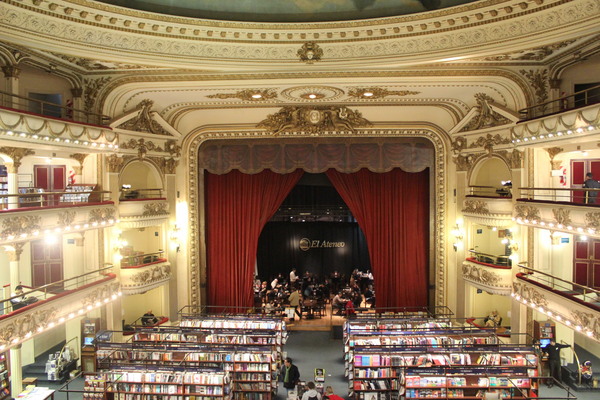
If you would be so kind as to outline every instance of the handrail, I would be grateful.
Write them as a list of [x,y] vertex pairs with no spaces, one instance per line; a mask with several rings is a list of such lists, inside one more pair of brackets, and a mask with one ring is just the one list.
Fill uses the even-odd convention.
[[[58,362],[60,362],[61,359],[62,361],[62,357],[65,349],[69,343],[75,339],[77,339],[77,346],[74,348],[79,348],[79,338],[80,337],[76,336],[67,341],[63,346],[59,354],[58,358]],[[77,358],[79,358],[78,356]]]
[[574,288],[578,288],[578,294],[584,295],[584,302],[586,296],[590,296],[590,294],[594,294],[600,298],[600,291],[594,289],[574,282],[568,281],[563,279],[533,268],[528,267],[524,265],[526,263],[522,262],[517,265],[517,266],[527,271],[526,274],[530,276],[534,274],[542,275],[549,278],[552,282],[546,281],[543,282],[554,289],[555,285],[554,281],[563,282],[570,287],[564,288],[570,290]]
[[473,254],[476,261],[480,263],[489,264],[501,267],[511,267],[511,261],[508,255],[492,255],[477,251],[474,249],[469,249],[468,251]]
[[[567,96],[563,96],[556,99],[537,104],[536,105],[521,109],[517,112],[522,116],[520,122],[557,113],[579,108],[600,102],[600,96],[592,92],[600,89],[600,85],[596,85],[596,86],[577,92]],[[582,101],[577,97],[583,97],[583,101]]]
[[[578,377],[578,384],[581,385],[581,364],[578,356],[573,346],[570,346],[573,353],[575,357],[576,361]],[[568,345],[569,344],[561,340],[561,342]]]
[[[128,256],[123,256],[121,260],[121,268],[127,269],[127,268],[139,266],[141,265],[153,263],[165,259],[161,256],[164,254],[164,250],[160,250],[155,252],[136,255]],[[128,265],[122,265],[126,263]]]
[[566,202],[580,204],[585,204],[587,192],[600,192],[600,189],[590,188],[548,188],[526,187],[519,187],[519,199],[526,200],[548,201],[555,202]]
[[[88,203],[94,203],[110,201],[111,191],[54,191],[52,192],[38,192],[11,194],[0,194],[0,204],[6,207],[10,204],[16,204],[17,208],[34,207],[49,207],[61,205]],[[27,188],[31,190],[36,188]],[[14,199],[17,201],[10,201]]]
[[121,191],[120,197],[120,201],[133,200],[138,199],[159,198],[163,198],[162,194],[163,190],[162,188],[145,188],[135,189],[127,188],[123,188],[119,190]]
[[[19,297],[38,293],[43,292],[45,298],[47,298],[49,289],[53,289],[59,286],[64,286],[64,284],[68,282],[75,281],[77,286],[79,285],[79,281],[83,278],[93,274],[99,274],[102,276],[108,275],[113,266],[112,264],[105,264],[106,266],[93,271],[89,272],[73,277],[50,283],[36,288],[31,290],[25,291],[20,295],[16,296],[12,296],[6,299],[0,300],[0,305],[2,305],[2,309],[5,310],[10,309],[11,305],[11,300]],[[11,311],[10,312],[4,314],[10,313]]]
[[[108,126],[111,118],[107,115],[99,114],[76,108],[19,95],[0,90],[0,94],[2,98],[2,106],[20,111],[32,112],[38,115],[62,119],[69,121]],[[56,110],[60,108],[60,116],[44,114],[44,110]],[[31,111],[32,104],[38,104],[41,111]],[[14,99],[23,100],[23,102],[19,101],[15,103]]]

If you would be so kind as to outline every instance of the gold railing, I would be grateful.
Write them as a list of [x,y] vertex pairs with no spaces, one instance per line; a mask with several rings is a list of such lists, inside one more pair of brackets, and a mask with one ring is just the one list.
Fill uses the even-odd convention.
[[580,204],[588,204],[587,201],[591,193],[594,193],[596,200],[600,200],[599,193],[600,189],[578,188],[537,188],[519,187],[519,199],[555,202],[566,202]]
[[473,249],[469,249],[472,258],[481,263],[490,264],[501,267],[511,267],[511,262],[509,256],[505,255],[492,255],[477,251]]
[[6,108],[29,112],[49,117],[58,118],[75,122],[85,123],[97,125],[108,126],[111,117],[105,115],[94,113],[88,111],[41,100],[9,93],[4,91],[0,91],[2,101],[1,106]]
[[121,260],[121,268],[127,268],[136,267],[164,260],[163,255],[165,251],[161,250],[160,251],[151,253],[140,254],[131,256],[124,256]]
[[577,92],[571,95],[561,97],[557,99],[549,101],[519,110],[519,114],[521,115],[521,121],[524,121],[549,115],[575,109],[600,102],[600,84],[591,88]]
[[159,188],[153,188],[133,189],[127,188],[122,190],[121,188],[120,201],[134,200],[141,199],[152,199],[163,198],[163,190]]
[[492,186],[478,186],[474,185],[468,187],[469,192],[468,195],[473,196],[493,197],[504,198],[508,198],[512,197],[512,186],[502,186],[498,187]]
[[32,207],[43,207],[66,206],[84,203],[94,203],[111,201],[111,191],[86,191],[76,192],[70,191],[46,192],[36,188],[26,188],[32,193],[4,194],[0,194],[0,209]]

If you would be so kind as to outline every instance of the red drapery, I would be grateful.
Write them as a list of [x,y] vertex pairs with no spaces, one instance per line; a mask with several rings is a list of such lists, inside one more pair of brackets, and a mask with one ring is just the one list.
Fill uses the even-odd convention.
[[377,307],[400,307],[427,306],[428,292],[429,194],[429,169],[416,173],[410,173],[397,169],[384,173],[374,173],[364,169],[355,173],[345,174],[331,169],[327,171],[327,175],[356,218],[366,237],[376,289]]
[[262,229],[303,174],[302,170],[283,175],[266,170],[254,175],[247,175],[235,170],[223,175],[205,174],[207,251],[207,303],[212,306],[252,307],[253,303],[252,285],[254,273],[258,239]]

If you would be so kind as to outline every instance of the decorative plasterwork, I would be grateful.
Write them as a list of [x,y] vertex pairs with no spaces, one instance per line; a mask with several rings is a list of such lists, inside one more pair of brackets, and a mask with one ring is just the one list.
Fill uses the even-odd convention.
[[600,337],[600,316],[598,313],[594,313],[577,310],[573,310],[571,313],[571,317],[575,324],[580,326],[587,331],[592,332],[593,336],[597,338]]
[[66,210],[58,213],[58,218],[57,225],[62,226],[68,226],[72,225],[75,220],[77,213],[74,211],[70,210]]
[[539,221],[541,220],[539,208],[532,206],[517,204],[515,207],[515,218],[520,218],[524,220],[535,221]]
[[523,168],[523,152],[516,149],[511,150],[513,151],[500,150],[494,152],[505,159],[510,168],[514,169],[518,169]]
[[102,208],[92,209],[89,213],[89,222],[92,223],[97,222],[95,223],[100,223],[109,219],[115,219],[116,209],[112,207]]
[[565,48],[577,40],[568,40],[541,47],[502,55],[485,57],[480,60],[487,61],[520,61],[524,60],[541,61],[554,54],[558,50]]
[[482,129],[507,124],[511,122],[508,119],[496,112],[490,107],[490,103],[494,103],[493,98],[483,93],[476,93],[475,97],[477,104],[476,109],[477,115],[471,119],[469,123],[461,131],[469,131]]
[[13,171],[8,172],[16,173],[21,164],[22,158],[26,156],[35,154],[35,152],[28,148],[21,148],[4,146],[0,148],[0,152],[9,156],[12,160],[12,167]]
[[[352,134],[332,134],[328,136],[338,138],[342,141],[352,137],[417,137],[426,138],[431,141],[435,150],[435,164],[432,168],[432,174],[435,183],[433,197],[436,201],[432,203],[432,232],[434,232],[432,240],[432,249],[436,249],[432,256],[432,265],[434,269],[435,291],[435,305],[447,305],[446,256],[447,240],[443,233],[447,224],[445,207],[447,195],[446,179],[445,140],[441,134],[433,131],[416,129],[410,130],[387,130],[365,129]],[[200,247],[204,240],[204,232],[199,227],[204,225],[203,214],[198,200],[205,194],[201,191],[201,172],[198,168],[198,151],[203,142],[207,140],[238,139],[251,138],[255,136],[254,132],[197,132],[186,145],[186,158],[189,174],[189,183],[187,187],[188,215],[188,237],[189,291],[190,295],[189,306],[200,306],[202,301],[201,294],[201,289],[206,287],[205,253]],[[310,139],[310,135],[298,132],[288,133],[282,133],[282,137],[302,137]]]
[[567,226],[571,225],[572,223],[570,215],[570,211],[563,208],[559,208],[557,209],[552,209],[552,212],[557,223],[562,225]]
[[[530,70],[529,71],[523,70],[520,71],[528,80],[530,84],[534,89],[534,92],[536,96],[536,104],[540,104],[544,103],[548,101],[548,70]],[[543,113],[545,109],[545,106],[543,106],[537,111]]]
[[138,158],[141,159],[145,158],[148,151],[159,152],[164,152],[163,148],[151,141],[146,141],[143,137],[138,139],[131,139],[125,142],[120,144],[121,149],[138,149]]
[[465,206],[462,211],[463,213],[480,214],[489,214],[490,211],[486,202],[482,200],[465,200]]
[[146,132],[159,135],[171,136],[169,132],[168,132],[154,119],[157,113],[151,111],[154,101],[147,99],[140,101],[137,113],[133,118],[129,119],[118,126],[121,129],[142,132]]
[[41,217],[34,215],[25,215],[21,216],[17,216],[8,218],[2,221],[2,230],[1,235],[10,239],[11,238],[19,237],[22,235],[30,235],[35,232],[39,232],[41,228]]
[[158,157],[146,157],[151,160],[152,160],[157,167],[158,167],[162,174],[166,175],[170,174],[172,175],[176,173],[176,168],[179,163],[177,159],[172,158]]
[[170,263],[166,262],[154,264],[137,268],[121,268],[122,289],[123,293],[127,295],[139,294],[155,288],[168,282],[172,278],[172,273]]
[[589,229],[600,230],[600,212],[590,212],[585,214],[585,218],[586,230]]
[[80,166],[80,168],[82,167],[85,159],[89,154],[90,153],[73,153],[75,154],[70,154],[69,157],[79,162]]
[[84,78],[83,83],[84,88],[83,97],[84,110],[87,112],[91,112],[95,111],[95,107],[99,106],[96,101],[101,89],[110,81],[111,77],[100,77],[102,78],[90,79]]
[[385,88],[375,87],[370,87],[368,88],[353,88],[348,91],[348,96],[350,97],[368,99],[379,99],[384,98],[390,96],[401,96],[416,95],[422,93],[418,91],[400,90],[389,90]]
[[475,163],[478,157],[479,156],[471,154],[465,155],[460,155],[460,154],[452,158],[453,162],[455,163],[457,172],[467,172],[471,170]]
[[354,132],[356,128],[372,126],[370,122],[364,118],[359,111],[354,111],[344,106],[285,106],[277,113],[268,115],[266,119],[257,124],[257,128],[262,128],[276,135],[285,132],[301,132],[315,134],[323,132]]
[[519,293],[522,298],[539,306],[548,307],[549,302],[543,290],[535,287],[529,284],[524,284],[517,281],[513,283],[513,290],[515,293]]
[[165,202],[153,202],[144,204],[142,216],[160,216],[169,214],[168,208],[168,204]]
[[[327,44],[327,60],[350,60],[356,63],[363,63],[376,57],[384,58],[427,55],[433,59],[439,59],[440,54],[476,48],[485,49],[499,43],[521,42],[535,38],[548,39],[543,36],[552,31],[554,37],[582,26],[592,30],[598,14],[598,3],[593,0],[582,0],[574,2],[522,2],[517,6],[511,1],[481,1],[449,9],[406,16],[371,20],[313,24],[281,24],[241,23],[188,19],[133,11],[82,0],[55,0],[50,8],[46,2],[25,2],[14,0],[0,2],[0,23],[7,28],[4,33],[17,39],[27,32],[31,41],[42,42],[50,36],[66,44],[72,55],[98,57],[94,52],[99,47],[127,53],[143,54],[147,58],[152,55],[158,55],[165,60],[194,65],[193,59],[222,60],[232,62],[250,60],[267,63],[277,60],[298,63],[298,45],[314,39]],[[371,41],[378,41],[378,46],[364,46]]]
[[118,282],[112,282],[112,283],[96,288],[91,291],[84,296],[81,302],[84,307],[86,307],[90,305],[94,305],[99,303],[105,303],[105,299],[109,299],[112,295],[119,291],[121,286]]
[[496,294],[508,296],[511,293],[512,273],[511,269],[497,269],[468,261],[464,261],[462,265],[462,273],[463,279],[478,288],[486,291],[492,294]]
[[469,148],[481,148],[485,149],[488,154],[493,153],[493,147],[496,145],[507,144],[511,143],[511,138],[506,138],[499,134],[492,135],[488,133],[487,135],[479,137],[469,145]]
[[453,141],[452,139],[451,147],[453,152],[455,153],[459,153],[464,149],[465,149],[467,144],[467,140],[466,137],[462,136],[456,136]]
[[145,69],[152,68],[147,66],[141,65],[135,65],[110,61],[95,60],[91,59],[70,56],[55,52],[50,52],[53,56],[61,59],[86,70],[87,71],[95,71],[118,70]]
[[316,42],[312,41],[311,42],[307,42],[303,44],[301,48],[297,51],[297,55],[301,61],[307,64],[311,64],[317,61],[320,61],[323,55],[323,50]]
[[313,102],[316,100],[326,100],[331,101],[339,99],[344,95],[344,90],[335,87],[320,85],[308,85],[304,86],[297,86],[285,89],[281,92],[281,96],[283,99],[297,102]]
[[2,324],[0,331],[0,343],[6,346],[16,339],[20,339],[26,337],[26,334],[29,337],[40,328],[44,329],[58,314],[58,309],[54,307],[50,307],[43,310],[36,310],[13,318],[9,324]]
[[232,98],[236,98],[245,101],[258,102],[277,98],[277,92],[271,89],[247,89],[232,93],[219,93],[205,96],[209,98],[227,99]]

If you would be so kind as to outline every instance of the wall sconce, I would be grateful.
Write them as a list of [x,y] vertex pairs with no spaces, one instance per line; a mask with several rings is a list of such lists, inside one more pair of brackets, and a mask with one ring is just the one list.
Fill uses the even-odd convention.
[[180,230],[176,223],[169,233],[169,239],[172,241],[171,245],[178,253],[180,250],[180,246],[179,242]]
[[459,223],[457,223],[454,228],[451,232],[454,237],[454,241],[453,246],[455,252],[458,251],[459,247],[462,245],[462,241],[464,237],[463,233],[458,224]]

